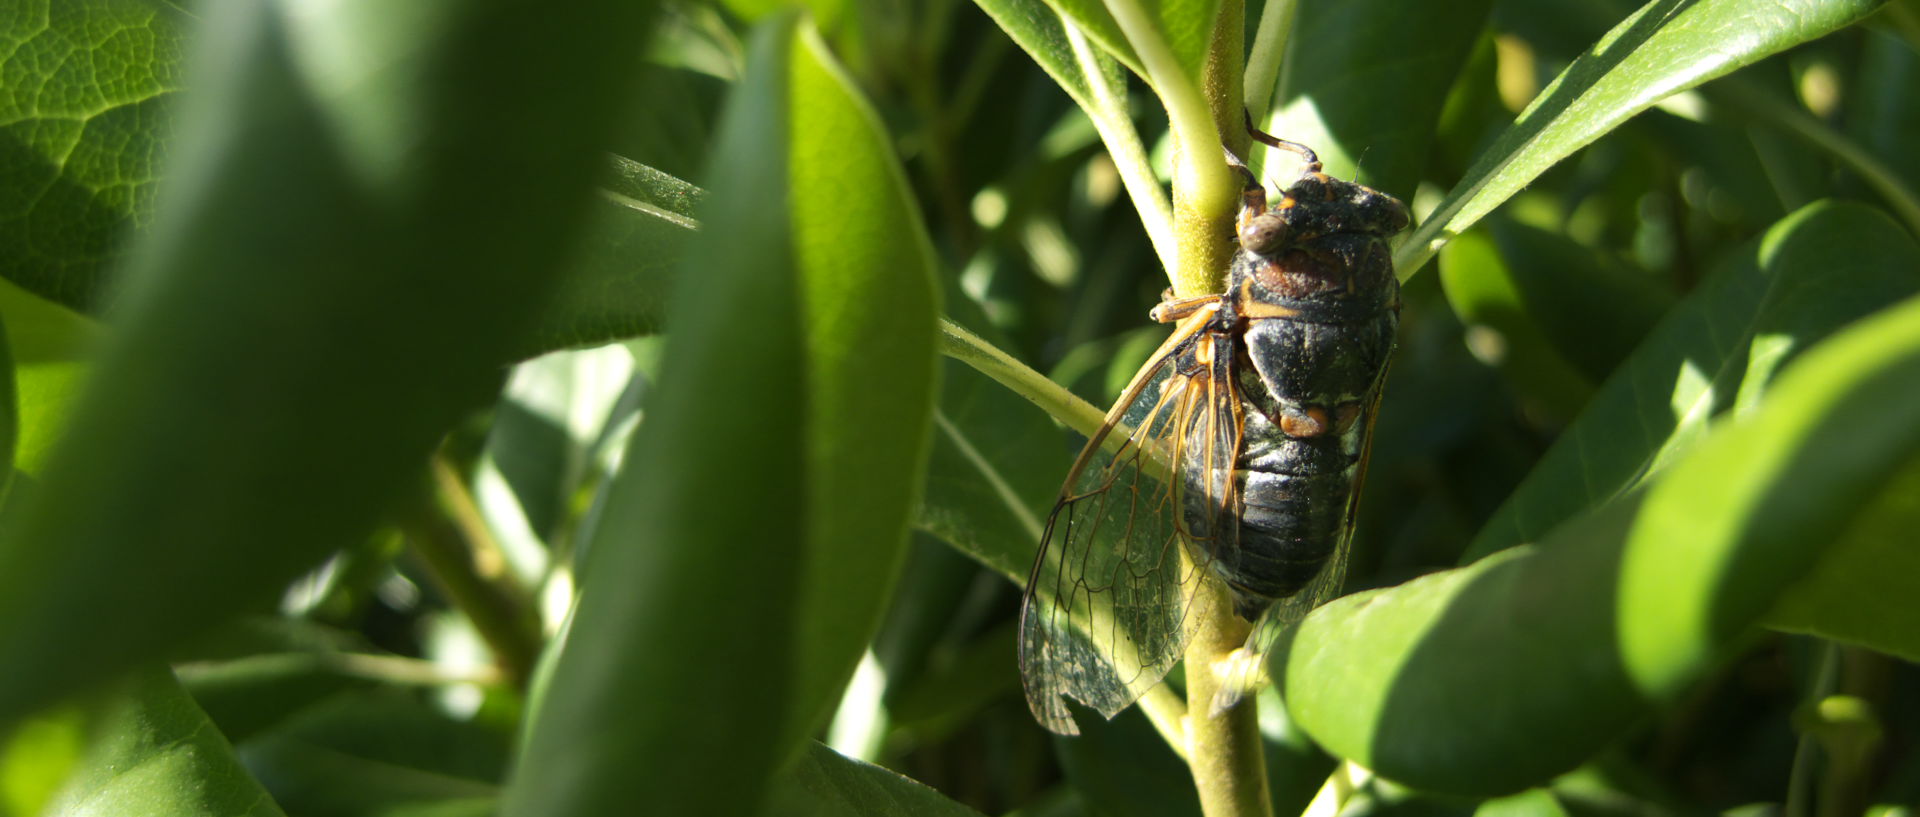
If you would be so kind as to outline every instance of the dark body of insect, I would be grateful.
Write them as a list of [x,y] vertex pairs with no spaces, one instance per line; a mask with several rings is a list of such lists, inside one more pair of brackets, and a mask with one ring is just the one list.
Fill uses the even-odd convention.
[[1400,302],[1387,239],[1408,225],[1408,214],[1399,201],[1369,188],[1313,172],[1291,186],[1278,204],[1264,213],[1247,206],[1239,222],[1240,250],[1236,253],[1222,305],[1207,328],[1215,357],[1232,356],[1227,370],[1245,407],[1239,450],[1233,462],[1231,503],[1215,501],[1219,491],[1194,489],[1224,482],[1204,458],[1183,458],[1183,518],[1191,539],[1208,553],[1210,570],[1232,590],[1236,611],[1251,621],[1277,600],[1303,590],[1347,539],[1374,411],[1396,331]]
[[1307,168],[1272,207],[1250,172],[1236,226],[1239,245],[1222,294],[1168,300],[1152,310],[1154,319],[1175,324],[1174,332],[1133,379],[1075,461],[1047,524],[1029,581],[1021,618],[1020,663],[1030,707],[1044,727],[1068,735],[1078,731],[1065,702],[1070,697],[1110,718],[1145,693],[1179,660],[1192,631],[1192,583],[1209,573],[1229,587],[1237,614],[1256,621],[1248,651],[1258,654],[1282,627],[1338,592],[1381,388],[1398,321],[1399,293],[1387,241],[1409,223],[1405,206],[1387,194],[1327,176],[1306,147],[1273,141],[1306,157]]

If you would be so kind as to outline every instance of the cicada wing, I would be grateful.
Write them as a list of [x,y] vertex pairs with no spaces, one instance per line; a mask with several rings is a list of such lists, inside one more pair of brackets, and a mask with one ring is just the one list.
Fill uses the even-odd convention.
[[1019,658],[1027,699],[1038,722],[1058,734],[1078,734],[1066,701],[1070,698],[1111,718],[1159,682],[1181,656],[1191,630],[1187,586],[1197,578],[1193,563],[1182,558],[1181,498],[1176,477],[1195,423],[1207,423],[1210,370],[1190,366],[1195,350],[1210,336],[1202,331],[1210,310],[1186,319],[1137,376],[1080,455],[1048,521],[1028,585],[1022,613]]

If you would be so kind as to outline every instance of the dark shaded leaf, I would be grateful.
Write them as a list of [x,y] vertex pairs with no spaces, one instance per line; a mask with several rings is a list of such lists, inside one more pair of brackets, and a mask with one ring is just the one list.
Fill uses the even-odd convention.
[[[0,680],[0,722],[171,647],[176,641],[235,613],[271,601],[281,585],[338,547],[364,538],[457,416],[487,401],[498,384],[498,367],[551,293],[552,276],[587,201],[600,135],[610,122],[628,51],[619,45],[644,26],[648,4],[583,1],[535,8],[505,0],[397,14],[385,4],[358,3],[297,12],[289,4],[249,2],[205,3],[199,10],[223,35],[207,39],[197,107],[184,113],[179,149],[168,166],[172,184],[116,314],[116,333],[19,533],[0,543],[0,664],[37,667]],[[362,46],[421,55],[412,82],[371,83],[340,92],[333,66],[302,61],[290,38],[351,36],[379,32]],[[357,139],[376,125],[418,154],[405,164]]]
[[1278,90],[1267,130],[1314,147],[1330,171],[1410,200],[1427,158],[1442,107],[1483,28],[1493,1],[1406,4],[1392,0],[1360,0],[1356,2],[1302,4],[1291,43],[1286,86]]
[[774,794],[764,814],[798,817],[889,817],[893,815],[925,815],[929,817],[969,817],[978,813],[913,780],[881,767],[846,757],[817,742],[809,742],[800,756],[774,785]]

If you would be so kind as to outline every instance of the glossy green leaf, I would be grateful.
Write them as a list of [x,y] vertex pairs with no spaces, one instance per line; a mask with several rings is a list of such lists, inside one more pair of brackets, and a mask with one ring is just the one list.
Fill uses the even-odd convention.
[[800,756],[779,778],[764,814],[779,817],[889,817],[893,815],[925,815],[929,817],[969,817],[977,812],[948,798],[931,788],[887,769],[844,756],[817,742],[809,742]]
[[792,63],[791,194],[794,251],[800,274],[808,349],[806,518],[809,538],[806,585],[799,622],[799,643],[807,660],[796,679],[802,710],[793,726],[797,741],[824,720],[875,631],[905,553],[907,529],[926,467],[938,360],[935,327],[938,316],[933,250],[886,131],[878,118],[817,37],[803,36]]
[[1829,553],[1833,532],[1851,527],[1889,496],[1889,478],[1920,466],[1920,299],[1911,299],[1856,324],[1800,357],[1753,413],[1718,430],[1646,490],[1553,530],[1537,547],[1513,548],[1462,568],[1337,601],[1308,616],[1271,665],[1297,721],[1324,746],[1400,782],[1437,791],[1482,795],[1516,791],[1572,768],[1700,678],[1741,641],[1778,597]]
[[608,813],[638,798],[667,811],[737,812],[758,803],[770,774],[826,716],[876,629],[903,554],[908,522],[925,464],[934,385],[936,308],[929,246],[883,130],[811,31],[777,19],[757,32],[749,69],[724,118],[713,195],[683,268],[688,282],[674,297],[673,330],[654,397],[607,500],[563,651],[545,688],[505,811],[510,814]]
[[1285,87],[1277,89],[1267,131],[1314,147],[1330,172],[1410,200],[1425,165],[1441,109],[1485,24],[1492,1],[1410,4],[1393,0],[1363,0],[1339,3],[1302,3],[1290,45]]
[[1141,713],[1129,710],[1109,721],[1089,713],[1077,720],[1083,733],[1075,737],[1052,737],[1063,772],[1085,800],[1100,813],[1120,817],[1198,817],[1201,812],[1190,769],[1170,748]]
[[1758,404],[1782,364],[1846,324],[1920,289],[1920,247],[1881,211],[1859,205],[1822,203],[1797,211],[1728,259],[1649,333],[1639,349],[1606,382],[1579,416],[1484,526],[1466,552],[1469,559],[1535,538],[1585,509],[1629,491],[1691,447],[1724,410]]
[[[65,781],[45,804],[45,814],[238,815],[282,815],[282,811],[238,761],[231,746],[165,669],[150,667],[80,703],[58,709],[28,723],[28,734],[37,735],[36,752],[74,750],[74,762]],[[12,772],[13,758],[0,759],[0,767]]]
[[1060,14],[1041,0],[976,0],[977,4],[1084,110],[1093,111],[1096,107],[1093,87],[1074,51]]
[[1416,272],[1442,244],[1461,233],[1558,162],[1661,99],[1847,25],[1875,10],[1884,0],[1697,0],[1652,0],[1614,28],[1542,91],[1508,130],[1477,160],[1458,184],[1395,253],[1395,266],[1403,278]]
[[[946,360],[925,491],[914,524],[1018,584],[1024,584],[1041,535],[1041,528],[1074,453],[1072,444],[1046,413],[1004,386],[958,360]],[[976,305],[961,299],[951,299],[948,307],[971,327],[989,326]],[[985,337],[1000,339],[990,330]]]
[[[171,185],[115,309],[115,331],[17,535],[0,542],[0,664],[35,667],[0,679],[0,723],[167,649],[183,637],[276,596],[281,585],[344,544],[363,539],[457,417],[488,400],[498,385],[498,364],[533,321],[587,201],[601,132],[611,121],[628,50],[619,47],[646,23],[646,4],[582,1],[537,9],[498,1],[396,13],[385,3],[361,2],[327,6],[249,1],[203,3],[196,12],[222,35],[206,39],[194,108],[185,112],[167,167]],[[421,55],[417,81],[344,86],[316,42],[372,31],[383,36],[359,41],[376,58],[389,50]],[[419,151],[409,163],[368,147],[387,136]]]
[[125,254],[125,232],[152,220],[158,169],[172,121],[169,99],[181,86],[180,64],[190,17],[179,5],[158,0],[22,0],[9,4],[0,21],[0,138],[0,276],[40,295],[84,309],[98,304],[108,275]]
[[1908,103],[1920,89],[1920,56],[1911,45],[1888,31],[1869,29],[1863,33],[1864,41],[1857,77],[1859,105],[1847,109],[1848,134],[1879,159],[1910,188],[1920,188],[1920,158],[1910,148],[1920,136],[1920,109]]

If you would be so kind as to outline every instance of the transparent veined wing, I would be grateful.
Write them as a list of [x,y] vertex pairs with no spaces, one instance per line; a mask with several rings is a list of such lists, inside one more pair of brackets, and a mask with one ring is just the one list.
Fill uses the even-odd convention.
[[[1019,657],[1025,693],[1037,721],[1060,734],[1078,734],[1066,702],[1073,699],[1110,718],[1157,684],[1182,654],[1194,623],[1189,613],[1192,586],[1205,568],[1183,556],[1183,507],[1203,507],[1187,496],[1198,490],[1204,503],[1231,503],[1234,431],[1216,428],[1222,417],[1237,417],[1237,397],[1232,379],[1218,380],[1221,364],[1231,370],[1231,358],[1216,362],[1217,334],[1205,331],[1218,307],[1214,304],[1188,316],[1135,377],[1076,460],[1049,520],[1029,579],[1022,612]],[[1226,477],[1196,481],[1177,475],[1218,473]],[[1217,409],[1223,400],[1231,407],[1224,415]],[[1217,518],[1218,510],[1194,518]]]

